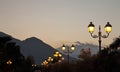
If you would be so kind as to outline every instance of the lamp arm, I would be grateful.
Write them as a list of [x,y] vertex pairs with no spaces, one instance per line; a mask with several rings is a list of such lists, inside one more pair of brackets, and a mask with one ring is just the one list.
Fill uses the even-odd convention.
[[69,53],[73,53],[74,51],[75,50],[70,50]]
[[93,35],[93,33],[89,33],[91,34],[91,37],[96,38],[100,37],[97,35]]
[[69,51],[69,53],[73,53],[75,51]]
[[64,53],[69,53],[65,50],[63,50]]
[[109,33],[106,34],[108,35],[103,35],[100,37],[104,38],[107,38],[109,35]]
[[68,51],[70,52],[64,51],[63,52],[67,54],[69,53],[73,53],[75,51]]

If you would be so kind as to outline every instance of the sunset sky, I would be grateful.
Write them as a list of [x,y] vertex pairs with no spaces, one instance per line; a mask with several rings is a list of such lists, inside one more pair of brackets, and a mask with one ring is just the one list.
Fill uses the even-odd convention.
[[9,34],[18,39],[23,40],[30,37],[34,36],[40,39],[54,47],[58,47],[62,45],[63,43],[66,44],[71,44],[77,41],[79,41],[83,43],[91,43],[98,44],[98,39],[93,39],[88,32],[88,27],[87,29],[88,24],[92,21],[96,27],[95,28],[95,33],[93,34],[97,34],[98,30],[98,26],[101,25],[102,29],[102,34],[105,34],[104,27],[108,21],[109,21],[113,28],[112,32],[111,32],[109,37],[106,39],[102,39],[102,45],[105,46],[110,44],[113,40],[113,38],[118,37],[120,34],[120,0],[0,0],[0,31]]

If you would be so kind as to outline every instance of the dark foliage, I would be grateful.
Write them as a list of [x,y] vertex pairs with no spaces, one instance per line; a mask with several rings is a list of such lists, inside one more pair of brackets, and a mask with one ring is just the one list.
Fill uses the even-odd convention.
[[106,48],[99,53],[93,56],[87,56],[87,57],[85,56],[83,60],[75,61],[77,62],[71,62],[69,65],[67,62],[59,63],[52,65],[48,66],[47,71],[50,72],[120,72],[120,48],[119,50],[120,44],[120,37],[118,38],[116,38],[114,42],[111,44],[110,45],[108,48]]
[[110,48],[113,49],[118,49],[116,48],[120,47],[120,36],[116,38],[115,39],[111,45],[110,43]]
[[[24,57],[21,53],[20,50],[20,46],[17,46],[16,43],[12,42],[9,42],[13,39],[10,37],[0,37],[0,72],[9,72],[7,71],[14,72],[31,72],[32,71],[30,67],[28,69],[28,65],[29,65],[27,61],[27,59],[26,61]],[[11,64],[7,64],[8,60],[9,61],[13,62]]]

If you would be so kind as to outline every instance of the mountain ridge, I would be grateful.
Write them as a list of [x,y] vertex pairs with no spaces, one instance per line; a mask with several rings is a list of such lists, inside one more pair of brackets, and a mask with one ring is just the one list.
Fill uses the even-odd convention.
[[37,64],[40,64],[42,61],[43,60],[47,58],[49,57],[47,56],[51,56],[55,51],[58,51],[51,46],[39,39],[35,37],[31,37],[26,39],[22,41],[13,37],[12,36],[7,34],[3,32],[0,32],[0,36],[2,37],[6,36],[10,36],[12,38],[11,42],[16,42],[16,45],[19,45],[21,47],[20,50],[22,54],[26,57],[29,56],[33,56],[35,60],[36,65]]
[[[63,55],[67,58],[65,55],[67,55],[60,49],[62,48],[56,48],[56,49],[51,46],[48,44],[44,42],[36,37],[31,37],[27,38],[24,40],[22,40],[22,41],[13,37],[12,36],[2,32],[0,32],[0,36],[8,36],[12,37],[12,41],[10,42],[16,42],[16,45],[18,45],[22,48],[20,49],[22,54],[26,57],[29,56],[33,56],[35,60],[36,65],[37,64],[40,64],[42,61],[50,56],[53,56],[54,52],[57,51],[62,52],[60,53],[65,54]],[[98,51],[98,47],[99,46],[88,43],[82,43],[78,41],[76,42],[75,43],[75,47],[76,47],[74,52],[71,54],[69,55],[72,57],[76,59],[78,59],[78,55],[80,54],[81,49],[83,49],[90,48],[92,53],[92,54],[96,54]]]

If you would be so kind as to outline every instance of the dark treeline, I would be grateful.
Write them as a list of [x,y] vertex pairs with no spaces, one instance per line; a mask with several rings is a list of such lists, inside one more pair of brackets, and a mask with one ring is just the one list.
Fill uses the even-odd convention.
[[48,70],[45,72],[120,72],[120,37],[116,38],[113,42],[114,43],[111,43],[109,47],[105,48],[99,53],[95,55],[91,56],[87,56],[83,55],[86,57],[83,57],[83,60],[79,60],[74,62],[70,61],[72,62],[69,64],[66,62],[61,63],[57,63],[53,65],[51,65],[46,68]]
[[20,46],[17,46],[16,43],[10,41],[13,39],[10,37],[0,37],[0,72],[32,72],[32,66],[30,61],[29,58],[25,59],[25,57],[21,54],[20,50]]
[[68,62],[66,61],[60,63],[58,62],[51,64],[47,66],[33,67],[32,65],[34,64],[34,60],[32,56],[28,56],[26,59],[21,53],[20,50],[20,46],[17,46],[16,43],[10,41],[12,40],[11,37],[0,37],[0,72],[34,72],[34,69],[41,70],[43,72],[120,72],[120,37],[119,37],[115,39],[114,39],[113,43],[112,43],[106,48],[105,48],[99,53],[95,55],[86,55],[88,56],[83,55],[82,58],[82,59],[75,61],[71,61],[68,65]]

